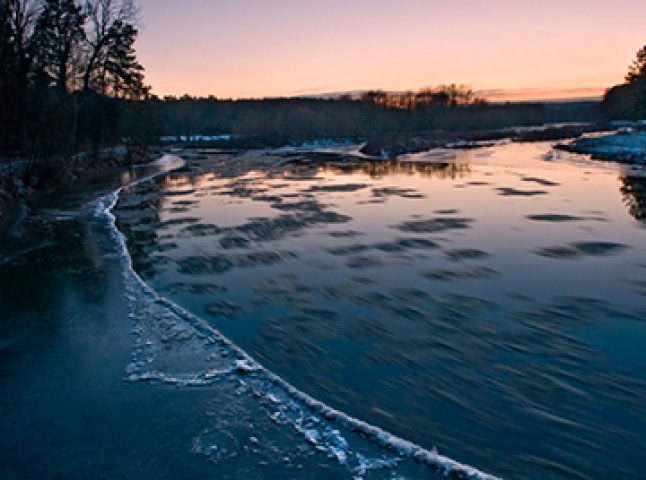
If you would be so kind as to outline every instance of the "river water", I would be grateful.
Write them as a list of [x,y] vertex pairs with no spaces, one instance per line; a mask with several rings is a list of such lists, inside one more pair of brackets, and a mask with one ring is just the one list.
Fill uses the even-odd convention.
[[477,149],[436,151],[402,157],[397,161],[371,161],[346,148],[312,151],[288,149],[226,154],[219,152],[184,152],[185,168],[123,192],[115,211],[118,228],[125,234],[136,272],[157,292],[208,323],[267,368],[307,394],[336,409],[427,448],[505,478],[552,479],[579,478],[644,478],[646,439],[646,223],[644,212],[646,178],[639,168],[606,164],[553,150],[550,143],[502,143]]
[[358,479],[431,478],[450,472],[453,478],[489,479],[496,477],[522,479],[646,478],[646,322],[646,178],[643,169],[599,162],[553,150],[551,143],[502,143],[475,149],[430,151],[390,161],[366,159],[351,145],[236,152],[185,150],[154,164],[32,202],[30,216],[0,235],[0,474],[2,478],[354,478]]

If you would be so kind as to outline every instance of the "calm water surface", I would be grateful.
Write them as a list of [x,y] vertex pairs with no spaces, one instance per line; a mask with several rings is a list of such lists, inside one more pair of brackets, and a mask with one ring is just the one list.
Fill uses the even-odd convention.
[[642,170],[599,163],[552,150],[549,143],[525,144],[505,143],[487,148],[417,154],[394,161],[370,161],[342,152],[261,151],[237,155],[187,153],[187,168],[124,193],[116,213],[138,271],[160,293],[203,318],[269,368],[309,394],[338,409],[450,457],[507,478],[644,478],[646,442],[646,182]]

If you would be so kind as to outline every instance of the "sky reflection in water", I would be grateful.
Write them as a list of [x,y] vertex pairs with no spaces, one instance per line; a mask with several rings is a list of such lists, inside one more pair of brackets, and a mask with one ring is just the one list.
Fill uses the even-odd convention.
[[643,215],[645,180],[638,174],[553,151],[542,144],[504,144],[484,149],[419,154],[394,162],[363,162],[345,154],[274,151],[231,156],[191,154],[185,171],[125,193],[117,212],[120,228],[127,234],[136,267],[156,289],[207,320],[262,363],[314,397],[398,435],[495,474],[517,478],[583,478],[638,474],[646,466],[642,453],[646,445],[646,357],[642,347],[646,341],[646,247]]

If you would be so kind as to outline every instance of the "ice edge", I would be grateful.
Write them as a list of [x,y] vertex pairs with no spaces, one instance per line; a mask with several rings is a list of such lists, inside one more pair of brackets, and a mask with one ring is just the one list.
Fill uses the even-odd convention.
[[[121,258],[124,262],[123,276],[126,280],[132,279],[149,301],[159,304],[186,321],[201,334],[211,338],[234,353],[238,358],[235,363],[235,370],[242,373],[251,371],[261,374],[272,383],[283,390],[295,400],[301,402],[315,413],[334,423],[359,433],[378,445],[404,457],[411,458],[430,467],[435,472],[454,479],[487,480],[501,480],[500,478],[483,472],[475,468],[429,450],[389,433],[384,430],[335,409],[301,391],[282,378],[264,367],[234,343],[201,318],[189,312],[170,300],[159,294],[143,280],[135,270],[127,246],[125,236],[117,227],[113,211],[123,190],[154,179],[184,166],[185,162],[180,157],[173,155],[164,155],[152,164],[167,167],[158,172],[145,176],[117,189],[112,193],[102,196],[93,203],[94,216],[107,219],[113,238],[117,241]],[[159,373],[136,379],[166,381],[163,373]],[[189,382],[188,385],[203,385],[209,382]],[[227,370],[220,373],[231,373]]]

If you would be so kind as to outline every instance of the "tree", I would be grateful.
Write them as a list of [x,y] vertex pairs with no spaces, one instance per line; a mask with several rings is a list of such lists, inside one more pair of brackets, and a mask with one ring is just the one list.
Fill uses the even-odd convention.
[[646,79],[646,45],[637,52],[636,57],[632,64],[630,65],[629,70],[625,78],[626,82],[633,83],[644,80]]
[[94,148],[121,141],[127,116],[141,118],[143,114],[123,100],[146,98],[148,90],[144,84],[143,69],[136,56],[138,10],[132,0],[0,0],[0,152],[27,154],[33,158],[63,152],[68,153],[79,147]]
[[[4,93],[6,88],[10,82],[12,77],[12,66],[14,62],[12,28],[10,18],[11,12],[8,0],[0,0],[0,92]],[[1,95],[0,101],[4,100],[4,95]],[[3,105],[0,102],[0,110],[2,110]]]
[[115,22],[112,28],[115,32],[111,37],[110,47],[104,63],[105,81],[107,88],[104,92],[117,97],[142,98],[148,93],[143,81],[143,67],[137,60],[134,45],[139,31],[133,25]]
[[38,5],[36,1],[28,0],[0,0],[0,52],[2,63],[0,67],[2,76],[1,80],[7,81],[10,74],[15,82],[26,83],[30,64],[30,56],[29,47],[34,25],[34,20],[38,11]]
[[415,105],[418,107],[427,107],[435,103],[436,95],[435,90],[431,87],[426,87],[419,90],[415,95]]
[[626,83],[620,85],[616,85],[606,91],[603,102],[603,107],[607,115],[611,118],[620,119],[642,119],[646,118],[646,45],[637,52],[636,57],[631,65],[625,78]]
[[83,79],[83,90],[91,89],[101,93],[134,98],[141,98],[146,92],[143,82],[143,68],[137,60],[134,45],[139,32],[136,27],[138,11],[132,0],[87,0],[85,7],[89,20],[86,38],[87,57]]
[[468,86],[452,84],[450,85],[440,85],[436,90],[435,95],[438,100],[437,103],[454,107],[454,106],[470,104],[474,101],[474,93]]
[[33,31],[34,21],[38,11],[38,4],[36,0],[0,0],[0,139],[1,145],[11,150],[19,150],[25,141],[26,113],[29,109],[29,76],[32,60],[30,49],[30,39]]
[[381,90],[371,90],[366,92],[361,96],[361,100],[365,102],[371,103],[377,105],[385,106],[387,103],[388,95],[385,91]]
[[75,85],[75,77],[80,67],[77,61],[80,55],[80,45],[85,36],[84,27],[85,17],[80,6],[76,5],[75,0],[45,0],[44,6],[36,22],[34,34],[32,38],[36,79],[41,79],[65,92],[73,90]]

